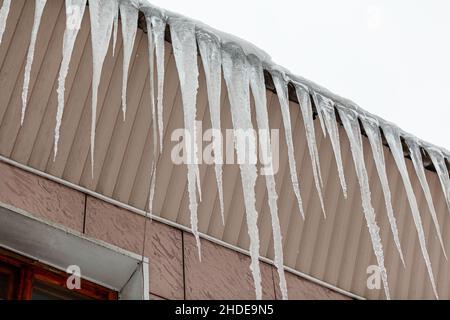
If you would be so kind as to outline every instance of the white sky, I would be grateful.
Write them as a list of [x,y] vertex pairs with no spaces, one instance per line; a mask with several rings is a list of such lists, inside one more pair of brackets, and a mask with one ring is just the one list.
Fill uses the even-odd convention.
[[405,130],[425,140],[450,149],[449,133],[450,101],[446,96],[450,89],[450,1],[444,0],[371,0],[227,0],[151,0],[152,3],[166,9],[180,13],[201,21],[223,31],[236,35],[255,44],[267,52],[275,62],[285,67],[294,73],[309,79],[344,97],[351,99],[367,110],[397,124]]

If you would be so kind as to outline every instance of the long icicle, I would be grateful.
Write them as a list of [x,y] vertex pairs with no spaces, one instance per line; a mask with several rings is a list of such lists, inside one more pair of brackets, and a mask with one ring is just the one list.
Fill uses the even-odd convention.
[[384,262],[384,253],[380,235],[380,229],[377,224],[375,211],[372,205],[371,194],[367,171],[364,160],[364,154],[361,141],[361,133],[357,115],[353,110],[349,110],[342,107],[338,107],[340,117],[342,121],[350,142],[351,149],[361,193],[361,197],[364,214],[371,239],[373,250],[376,257],[384,288],[385,294],[387,299],[390,300],[390,295],[386,269]]
[[199,258],[201,261],[201,248],[198,227],[198,208],[196,184],[198,180],[197,175],[198,166],[197,162],[196,120],[197,108],[196,104],[198,87],[198,79],[199,73],[197,59],[197,48],[194,24],[188,22],[182,19],[174,19],[170,21],[173,50],[180,80],[180,86],[182,95],[184,119],[186,133],[189,137],[186,147],[188,154],[188,183],[189,205],[191,216],[191,227],[197,243]]
[[[223,46],[222,59],[224,77],[227,85],[228,95],[230,99],[231,112],[235,138],[235,147],[238,158],[246,161],[240,161],[240,171],[244,196],[244,200],[249,238],[250,236],[250,249],[251,263],[250,267],[253,277],[256,295],[257,300],[262,300],[261,275],[259,261],[259,253],[260,247],[258,227],[257,223],[258,219],[258,213],[256,209],[256,201],[255,188],[257,177],[256,161],[253,164],[251,159],[256,160],[256,140],[251,119],[249,88],[249,83],[248,64],[241,48],[231,43]],[[241,142],[242,138],[248,141],[248,144]],[[238,137],[242,135],[247,137]]]
[[321,103],[319,103],[319,99],[318,95],[315,91],[311,90],[311,94],[313,98],[314,103],[320,122],[321,127],[324,137],[328,136],[327,135],[326,131],[325,122],[323,118],[323,114],[321,110]]
[[429,147],[426,149],[432,161],[439,178],[444,195],[447,205],[449,213],[450,211],[450,179],[444,156],[440,150],[436,148]]
[[362,120],[363,127],[368,137],[378,175],[380,180],[385,201],[385,204],[388,218],[396,247],[401,259],[403,266],[405,266],[404,256],[402,251],[398,228],[392,205],[391,194],[387,175],[381,135],[378,124],[378,122],[365,116]]
[[422,253],[435,296],[438,298],[438,294],[434,277],[431,263],[428,251],[426,245],[426,241],[421,218],[415,195],[413,189],[408,173],[406,165],[399,131],[396,127],[384,124],[382,128],[386,138],[397,166],[402,178],[406,191],[413,218],[417,232]]
[[305,219],[305,216],[303,208],[298,179],[296,164],[293,141],[292,134],[291,118],[290,113],[289,106],[289,102],[287,82],[285,81],[280,73],[276,71],[272,71],[272,76],[275,86],[279,100],[281,108],[283,121],[285,131],[285,135],[288,151],[288,156],[291,178],[292,183],[297,202],[302,218]]
[[254,56],[249,56],[250,68],[250,85],[255,102],[256,115],[258,127],[260,146],[262,155],[268,158],[264,162],[265,168],[269,168],[265,173],[266,187],[267,191],[269,208],[271,216],[274,247],[274,261],[279,277],[279,285],[283,300],[288,300],[288,294],[285,276],[284,267],[283,244],[282,236],[278,214],[277,195],[274,169],[272,159],[270,132],[269,121],[267,107],[267,101],[263,67],[259,59]]
[[338,172],[344,197],[347,198],[347,188],[345,178],[340,146],[339,132],[336,119],[334,104],[331,100],[325,97],[318,93],[313,93],[314,100],[317,108],[318,108],[318,113],[322,115],[325,126],[330,137],[337,165]]
[[[212,128],[217,134],[221,132],[221,93],[222,77],[221,68],[222,60],[219,39],[207,33],[197,33],[197,40],[199,47],[201,57],[206,79],[208,99]],[[225,223],[222,173],[222,164],[223,162],[222,147],[223,149],[221,135],[216,137],[214,134],[213,139],[213,143],[215,170],[217,187],[218,191],[222,222],[223,226]]]
[[35,48],[39,29],[43,12],[47,2],[47,0],[35,0],[35,7],[34,20],[31,37],[30,43],[27,55],[24,78],[22,96],[22,104],[21,125],[23,125],[24,120],[26,111],[31,71],[33,63],[34,57]]
[[151,11],[141,8],[144,12],[146,20],[147,28],[147,33],[149,68],[149,75],[150,97],[150,105],[152,117],[153,135],[153,158],[151,166],[150,185],[150,190],[148,204],[148,209],[151,214],[153,211],[153,207],[156,183],[156,174],[158,155],[158,139],[157,120],[155,99],[154,68],[155,47],[154,43],[153,34],[151,31]]
[[56,118],[56,122],[54,138],[54,160],[55,162],[58,151],[58,146],[60,135],[60,130],[65,104],[65,84],[74,47],[77,36],[80,29],[86,6],[87,0],[66,0],[65,4],[66,6],[66,26],[63,43],[63,58],[59,72],[57,93],[58,95],[58,104]]
[[[112,54],[114,58],[116,51],[117,40],[118,36],[119,20],[119,2],[123,2],[125,1],[120,0],[116,0],[118,1],[115,1],[115,9],[114,7],[115,14],[113,28],[113,41]],[[128,2],[129,1],[127,1],[124,2]]]
[[133,51],[136,36],[137,32],[139,11],[133,4],[128,1],[120,1],[120,13],[122,25],[123,48],[123,67],[122,90],[122,104],[123,120],[126,121],[127,100],[127,96],[128,76],[131,58]]
[[316,140],[314,123],[312,107],[310,96],[308,88],[304,87],[299,84],[295,84],[295,87],[297,96],[302,114],[305,128],[308,147],[309,153],[311,158],[312,164],[313,175],[316,189],[318,193],[320,203],[324,217],[326,219],[326,215],[325,208],[323,198],[323,193],[322,189],[323,183],[321,175],[321,171],[319,157]]
[[93,66],[92,91],[91,134],[91,176],[94,177],[94,156],[95,144],[96,122],[98,92],[104,61],[109,47],[114,21],[116,5],[117,0],[90,0],[89,3],[90,18],[91,24],[91,38],[92,44]]
[[9,14],[11,2],[11,0],[4,0],[3,3],[3,4],[0,10],[0,45],[2,42],[2,40],[4,32],[6,28],[6,25]]
[[445,257],[447,261],[448,260],[438,220],[432,197],[428,183],[426,177],[423,161],[420,147],[416,139],[409,138],[405,140],[407,145],[410,151],[411,158],[418,178],[425,195],[429,210],[434,224],[441,247]]
[[152,16],[151,21],[153,37],[155,45],[156,55],[158,87],[157,104],[158,123],[159,133],[159,142],[160,150],[162,153],[163,147],[163,134],[164,130],[163,111],[164,84],[165,72],[165,43],[164,39],[165,35],[166,23],[162,18],[156,16]]

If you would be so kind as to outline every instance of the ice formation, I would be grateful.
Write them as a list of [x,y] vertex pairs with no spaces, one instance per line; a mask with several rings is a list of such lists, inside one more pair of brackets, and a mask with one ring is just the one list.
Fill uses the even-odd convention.
[[247,154],[249,159],[244,163],[240,164],[240,170],[242,182],[247,223],[250,240],[251,269],[253,277],[256,294],[257,299],[262,299],[261,275],[259,261],[259,251],[260,247],[258,227],[257,223],[258,219],[258,213],[256,209],[256,201],[255,188],[257,177],[257,171],[256,164],[250,162],[250,158],[255,155],[248,153],[256,152],[256,137],[250,134],[249,148],[247,149],[237,143],[236,130],[248,131],[253,129],[250,107],[249,87],[250,86],[248,64],[242,49],[234,44],[225,44],[222,53],[222,62],[225,81],[226,81],[230,103],[233,126],[235,131],[235,147],[238,158],[245,159]]
[[148,30],[147,35],[148,46],[149,72],[150,94],[150,106],[152,115],[153,133],[153,153],[154,157],[153,161],[156,161],[158,146],[158,134],[157,117],[155,99],[154,69],[155,49],[153,34],[151,31],[151,17],[150,13],[146,10],[145,16]]
[[357,176],[360,188],[363,211],[371,239],[373,250],[376,257],[383,284],[386,297],[389,301],[390,295],[386,270],[384,262],[384,253],[380,235],[380,229],[376,221],[376,215],[372,204],[370,186],[367,172],[364,160],[364,153],[362,143],[361,132],[357,114],[352,110],[339,107],[339,114],[349,139]]
[[3,3],[3,4],[0,10],[0,45],[2,42],[2,40],[4,32],[6,28],[6,24],[9,13],[11,2],[11,0],[4,0]]
[[388,218],[396,247],[403,265],[405,266],[404,256],[402,251],[398,228],[392,205],[391,194],[387,174],[382,142],[381,135],[378,124],[375,118],[363,117],[362,120],[363,127],[368,137],[372,152],[377,172],[380,180],[385,201],[385,204]]
[[[222,61],[219,39],[211,34],[203,32],[197,32],[197,40],[199,48],[206,79],[209,106],[212,129],[217,130],[217,132],[221,132],[221,112],[220,108],[221,104],[221,97],[222,71],[221,67]],[[223,161],[222,150],[222,141],[221,137],[213,137],[213,143],[215,166],[216,181],[219,195],[219,200],[222,222],[225,225],[223,191],[222,174],[222,165]]]
[[197,107],[196,103],[198,87],[198,79],[199,73],[197,59],[197,49],[195,31],[195,25],[183,19],[172,19],[170,22],[173,50],[180,80],[180,86],[182,95],[184,119],[185,130],[189,137],[186,143],[186,149],[188,153],[188,161],[187,165],[188,169],[188,183],[189,205],[191,216],[191,227],[197,242],[199,256],[201,259],[201,251],[198,225],[197,208],[198,210],[197,194],[198,170],[197,159],[196,122]]
[[308,88],[300,84],[295,84],[296,93],[299,103],[303,118],[305,129],[308,147],[309,152],[312,163],[312,167],[316,190],[317,190],[319,197],[320,204],[323,212],[324,217],[326,218],[326,214],[324,204],[322,187],[323,189],[323,183],[321,175],[321,170],[320,166],[319,155],[316,142],[315,131],[312,107]]
[[330,99],[324,96],[319,93],[313,92],[314,101],[318,112],[319,116],[322,115],[321,119],[322,129],[326,128],[331,140],[332,147],[334,152],[337,165],[338,172],[343,192],[345,198],[347,198],[347,188],[344,173],[344,171],[341,154],[339,134],[334,106],[334,102]]
[[289,108],[288,83],[284,80],[283,76],[280,72],[276,71],[272,71],[272,76],[275,86],[279,100],[281,108],[283,121],[285,131],[285,135],[288,151],[288,156],[291,179],[293,186],[294,191],[297,201],[300,213],[305,220],[305,216],[303,208],[298,179],[296,164],[292,134],[292,129],[290,112]]
[[141,8],[144,10],[147,26],[148,53],[149,65],[149,79],[150,93],[149,91],[150,99],[150,107],[152,116],[153,138],[153,157],[151,167],[150,188],[150,192],[148,202],[148,209],[151,214],[153,212],[153,208],[154,192],[153,192],[156,186],[156,174],[154,174],[157,169],[158,153],[158,137],[157,118],[155,101],[154,82],[154,66],[155,48],[153,36],[153,32],[151,32],[151,11],[146,8]]
[[[166,24],[170,26],[174,54],[180,80],[185,127],[191,138],[188,144],[188,188],[192,230],[196,239],[201,258],[197,211],[198,205],[197,192],[201,202],[201,189],[197,155],[196,126],[198,71],[197,55],[199,50],[206,78],[212,128],[221,130],[221,77],[222,68],[230,102],[233,127],[235,131],[235,148],[239,158],[249,161],[239,165],[244,196],[245,211],[250,241],[251,268],[257,299],[262,297],[261,277],[259,259],[258,213],[256,209],[255,187],[257,176],[257,165],[250,160],[256,156],[256,136],[251,134],[248,150],[237,142],[237,132],[253,129],[250,105],[250,87],[253,94],[258,128],[269,131],[266,95],[263,69],[271,71],[281,107],[287,145],[291,178],[300,211],[303,216],[289,109],[288,84],[295,87],[304,122],[315,185],[324,215],[323,186],[314,126],[312,97],[324,136],[329,135],[336,161],[343,194],[347,195],[336,114],[337,108],[349,140],[361,193],[363,210],[371,238],[373,248],[382,276],[386,297],[390,298],[382,246],[374,210],[372,206],[367,172],[364,161],[362,139],[358,120],[361,120],[371,147],[378,175],[381,182],[388,217],[395,244],[403,263],[404,259],[392,203],[384,156],[380,126],[384,133],[405,187],[421,249],[435,296],[438,296],[418,206],[406,166],[401,138],[405,139],[420,183],[424,193],[441,246],[445,253],[443,242],[424,168],[421,150],[427,151],[437,173],[450,212],[450,179],[446,162],[449,157],[448,152],[410,136],[393,125],[367,113],[348,100],[339,97],[309,81],[294,75],[273,63],[267,54],[253,45],[233,36],[215,30],[202,24],[152,6],[147,0],[89,0],[93,62],[91,138],[91,162],[93,175],[94,161],[97,96],[104,62],[112,38],[113,55],[116,51],[119,23],[122,23],[123,55],[122,112],[125,121],[127,102],[127,82],[136,36],[139,10],[146,14],[150,75],[150,106],[152,115],[154,145],[149,188],[149,212],[152,213],[156,183],[157,161],[163,146],[163,106],[165,68],[164,53]],[[54,156],[57,156],[59,135],[64,108],[65,83],[75,43],[86,6],[87,0],[66,0],[66,29],[64,35],[63,52],[58,81],[58,106],[55,129]],[[288,297],[284,272],[282,237],[278,216],[277,195],[273,173],[265,176],[274,242],[274,262],[279,274],[282,298]],[[34,20],[27,56],[23,83],[21,125],[24,120],[27,104],[29,84],[38,32],[47,0],[35,0]],[[216,160],[215,169],[222,219],[224,213],[222,175],[222,142],[215,140],[213,144]],[[6,28],[11,0],[4,0],[0,13],[0,45]],[[260,147],[271,161],[270,136],[259,134]],[[155,97],[155,57],[157,70],[157,97]]]
[[263,70],[262,64],[256,56],[252,55],[248,57],[249,65],[249,69],[250,85],[255,102],[256,116],[259,134],[260,147],[262,155],[267,155],[267,159],[263,162],[269,165],[269,172],[265,174],[266,186],[268,198],[268,203],[271,216],[272,227],[274,247],[274,262],[278,272],[279,278],[279,284],[283,300],[287,300],[288,296],[287,287],[284,270],[283,244],[278,212],[276,185],[273,168],[273,164],[271,148],[272,143],[270,137],[270,133],[269,120],[267,108],[267,101]]
[[80,29],[86,6],[87,0],[66,0],[65,4],[66,6],[66,28],[64,33],[62,62],[59,73],[57,94],[58,92],[58,104],[56,118],[56,123],[54,137],[54,159],[55,161],[58,151],[58,146],[60,135],[60,130],[65,104],[65,84],[76,39]]
[[422,156],[420,147],[418,143],[415,138],[406,138],[405,141],[409,148],[412,161],[417,175],[420,183],[424,192],[425,196],[436,231],[439,241],[445,257],[447,259],[445,247],[443,241],[437,216],[429,186],[426,177]]
[[407,169],[404,157],[403,149],[400,136],[399,129],[393,126],[383,124],[382,127],[384,133],[387,140],[393,156],[402,178],[406,191],[408,200],[410,205],[415,226],[418,234],[419,242],[422,253],[435,296],[438,298],[438,294],[428,251],[426,245],[426,241],[422,221],[416,199]]
[[438,175],[441,185],[446,201],[449,212],[450,212],[450,180],[445,161],[445,158],[442,152],[438,149],[433,147],[428,147],[427,151],[430,157]]
[[91,36],[93,61],[92,96],[91,129],[91,174],[94,178],[94,160],[95,140],[96,124],[98,89],[100,83],[103,66],[109,46],[114,22],[116,5],[117,0],[90,0],[89,3],[90,18],[91,24]]
[[123,68],[122,91],[122,109],[124,122],[126,120],[127,100],[127,94],[128,76],[130,65],[131,58],[135,42],[138,24],[138,16],[139,12],[137,8],[127,1],[120,1],[120,13],[122,25],[123,49]]
[[115,12],[113,30],[113,40],[112,55],[115,56],[116,50],[117,41],[119,25],[119,12],[120,14],[119,7],[119,1],[121,2],[121,0],[117,0],[113,0],[115,5],[114,12]]
[[162,153],[163,145],[163,134],[164,130],[163,111],[164,81],[165,75],[165,64],[164,60],[165,56],[165,44],[164,39],[166,26],[166,22],[161,17],[155,16],[150,17],[153,37],[156,53],[156,60],[158,76],[157,77],[158,81],[157,92],[157,110],[158,118],[159,138],[159,142],[160,150]]
[[24,120],[26,111],[31,71],[34,58],[34,55],[37,38],[42,16],[47,0],[35,0],[35,10],[33,27],[31,37],[30,43],[27,55],[24,77],[22,96],[22,104],[21,125],[23,125]]

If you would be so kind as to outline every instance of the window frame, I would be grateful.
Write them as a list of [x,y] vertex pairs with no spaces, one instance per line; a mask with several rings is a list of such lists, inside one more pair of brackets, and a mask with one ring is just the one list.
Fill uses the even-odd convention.
[[[8,300],[32,300],[33,285],[35,281],[39,281],[49,285],[65,288],[68,277],[72,275],[39,262],[4,249],[0,247],[0,269],[4,269],[8,273],[12,274],[13,279],[8,290]],[[74,292],[89,299],[98,300],[118,300],[118,292],[87,280],[81,278],[81,289],[74,289]]]

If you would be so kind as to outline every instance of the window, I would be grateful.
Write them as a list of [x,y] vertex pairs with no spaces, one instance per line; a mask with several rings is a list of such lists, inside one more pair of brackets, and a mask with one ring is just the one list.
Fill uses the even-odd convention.
[[64,272],[55,269],[32,260],[2,249],[0,249],[0,300],[99,300],[118,300],[118,293],[86,280],[81,279],[81,289],[69,290],[66,286],[68,275]]

